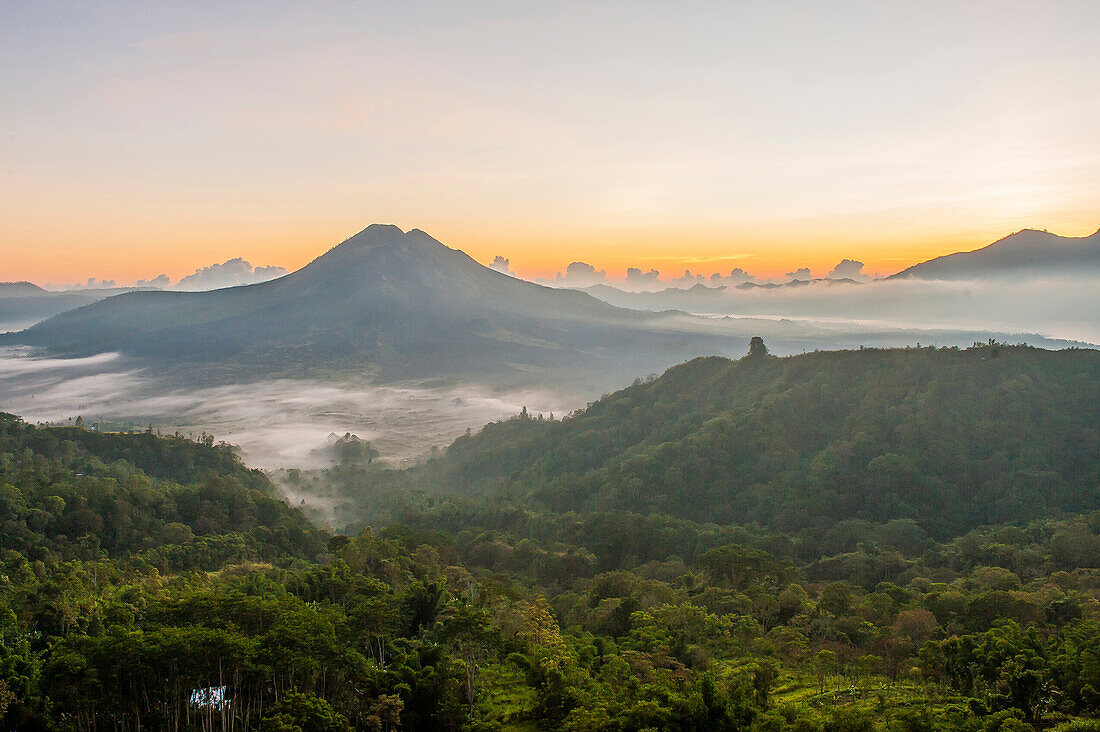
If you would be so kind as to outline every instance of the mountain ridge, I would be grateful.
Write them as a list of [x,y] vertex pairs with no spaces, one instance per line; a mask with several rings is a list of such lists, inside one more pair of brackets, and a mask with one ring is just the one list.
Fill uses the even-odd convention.
[[[758,524],[790,530],[846,519],[873,521],[915,520],[933,535],[954,536],[978,525],[1099,508],[1100,448],[1095,427],[1100,416],[1100,352],[1084,349],[1047,350],[989,343],[967,349],[926,348],[826,351],[776,358],[759,351],[738,360],[706,356],[672,367],[657,379],[619,390],[560,422],[520,418],[489,424],[480,433],[456,439],[441,459],[396,476],[396,484],[467,496],[500,496],[532,509],[556,512],[620,511],[661,514],[698,522]],[[944,503],[971,505],[967,516],[941,510]]]
[[1032,273],[1051,273],[1077,267],[1100,268],[1100,230],[1083,237],[1064,237],[1043,230],[1023,229],[976,250],[943,255],[912,266],[893,275],[887,279],[966,279]]
[[546,287],[498,273],[417,229],[405,232],[393,225],[373,224],[325,252],[300,270],[271,281],[205,292],[137,292],[116,296],[52,318],[19,333],[0,336],[0,342],[35,346],[57,355],[89,355],[110,350],[158,363],[246,376],[327,372],[355,373],[389,381],[488,373],[534,384],[576,370],[587,374],[590,384],[606,388],[697,354],[719,352],[720,336],[678,332],[660,323],[661,316],[616,307],[584,293]]

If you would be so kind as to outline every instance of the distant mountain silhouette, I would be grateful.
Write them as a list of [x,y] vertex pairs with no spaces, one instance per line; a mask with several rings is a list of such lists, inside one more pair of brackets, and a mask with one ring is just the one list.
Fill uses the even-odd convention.
[[617,307],[651,311],[679,310],[692,313],[726,312],[733,298],[741,293],[762,290],[783,290],[813,287],[832,287],[864,284],[848,278],[817,278],[810,280],[793,279],[784,283],[767,283],[747,282],[731,286],[724,285],[710,286],[699,283],[687,288],[671,287],[656,291],[630,291],[606,284],[594,285],[578,289]]
[[23,297],[48,294],[48,292],[42,288],[27,281],[20,281],[18,282],[0,282],[0,298],[19,297]]
[[58,355],[86,355],[112,350],[191,373],[208,372],[239,377],[359,373],[383,380],[493,374],[495,384],[504,381],[571,383],[606,388],[697,354],[723,351],[721,337],[679,332],[661,324],[662,316],[617,308],[581,292],[545,287],[519,280],[480,265],[463,252],[448,248],[419,229],[405,233],[395,226],[374,224],[290,275],[264,283],[198,293],[149,291],[121,295],[57,316],[24,331],[0,338],[0,342],[38,346]]
[[1083,271],[1100,270],[1100,231],[1086,237],[1075,238],[1063,237],[1044,231],[1025,229],[975,251],[956,253],[932,259],[893,275],[890,279],[910,278],[944,280],[978,279],[1004,276],[1023,277],[1030,275],[1079,274]]
[[30,282],[0,282],[0,332],[23,329],[60,313],[86,305],[109,295],[99,292],[88,291],[50,292]]
[[116,295],[132,291],[138,288],[128,287],[88,288],[56,291],[48,290],[29,282],[0,282],[0,332],[25,329],[54,316],[95,302]]

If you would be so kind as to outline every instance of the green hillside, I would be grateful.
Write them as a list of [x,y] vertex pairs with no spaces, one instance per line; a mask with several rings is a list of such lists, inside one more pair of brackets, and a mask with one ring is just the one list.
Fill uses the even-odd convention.
[[440,491],[469,495],[499,494],[549,512],[633,511],[722,524],[761,524],[784,532],[830,525],[845,518],[879,522],[911,518],[933,536],[950,537],[982,524],[1018,521],[1100,508],[1100,352],[1089,350],[1046,351],[1032,348],[989,345],[962,350],[933,348],[818,352],[792,357],[701,358],[673,368],[659,378],[609,395],[560,421],[518,418],[486,426],[480,433],[456,440],[443,459],[401,478]]
[[0,416],[0,728],[16,730],[256,730],[290,732],[373,730],[682,730],[838,732],[1092,730],[1100,726],[1100,515],[1096,509],[1096,353],[987,346],[963,351],[919,350],[697,360],[604,399],[561,421],[522,415],[456,441],[446,455],[410,472],[349,460],[324,473],[288,475],[298,493],[337,497],[378,529],[333,535],[281,500],[267,477],[242,465],[228,446],[150,434],[118,434],[28,425],[9,415]]

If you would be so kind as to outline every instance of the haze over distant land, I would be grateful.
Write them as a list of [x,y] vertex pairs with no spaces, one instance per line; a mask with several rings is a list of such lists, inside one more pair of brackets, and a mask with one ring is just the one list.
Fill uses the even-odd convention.
[[1032,279],[1043,276],[1074,275],[1094,277],[1100,276],[1100,230],[1089,236],[1076,238],[1064,237],[1044,231],[1027,229],[1016,233],[975,251],[950,254],[915,265],[895,274],[893,278],[912,278],[938,280],[981,280],[1010,277],[1020,279]]
[[239,257],[198,269],[173,284],[168,276],[163,274],[147,279],[140,279],[129,285],[91,277],[79,284],[38,286],[29,282],[0,282],[0,332],[22,330],[53,316],[115,295],[135,290],[166,289],[197,291],[258,283],[284,276],[287,272],[284,268],[276,266],[254,266]]
[[722,334],[682,328],[670,318],[616,308],[583,293],[543,287],[489,269],[416,229],[406,233],[394,226],[372,225],[291,275],[261,284],[197,293],[155,291],[127,293],[51,319],[5,339],[5,343],[41,347],[56,355],[85,356],[111,351],[170,368],[183,375],[216,373],[242,379],[287,375],[330,375],[369,377],[388,382],[418,378],[462,377],[499,384],[566,384],[597,392],[703,352],[722,352],[735,344]]
[[[8,348],[0,354],[0,387],[7,408],[35,420],[63,421],[81,415],[87,420],[212,431],[242,444],[250,460],[269,467],[316,462],[311,452],[329,432],[352,432],[375,442],[386,459],[402,461],[448,441],[464,429],[515,413],[525,404],[534,412],[562,414],[629,382],[701,354],[742,354],[751,335],[763,335],[774,354],[866,346],[965,345],[992,339],[1056,348],[1081,342],[1096,324],[1095,287],[1058,285],[1060,297],[1050,298],[1045,284],[1010,288],[900,280],[859,285],[846,278],[778,287],[703,287],[633,295],[602,285],[589,292],[635,310],[615,307],[583,292],[541,286],[513,277],[503,256],[490,268],[416,230],[373,224],[296,272],[269,282],[204,292],[142,291],[114,296],[1,338]],[[1006,322],[1010,307],[1029,307],[1036,317],[1052,306],[1075,309],[1053,329]],[[1000,318],[987,322],[963,305],[987,298]],[[957,313],[933,312],[947,301]]]
[[50,291],[28,282],[16,282],[14,283],[0,283],[0,332],[22,330],[55,315],[75,309],[107,297],[127,291],[131,288],[86,289],[58,292]]
[[605,282],[583,290],[617,306],[657,311],[676,309],[697,314],[792,318],[835,325],[846,323],[885,328],[927,328],[984,329],[1013,333],[1032,333],[1095,344],[1100,343],[1100,233],[1081,238],[1069,238],[1026,229],[973,252],[958,253],[916,265],[892,277],[870,281],[861,276],[860,262],[845,259],[824,278],[812,279],[808,268],[789,273],[789,282],[766,283],[750,280],[728,284],[723,280],[675,280],[667,284],[652,276],[639,291],[627,283]]
[[[1086,237],[1062,237],[1046,231],[1024,229],[974,251],[956,252],[915,264],[885,278],[955,279],[984,280],[1008,277],[1031,279],[1047,276],[1095,274],[1100,268],[1100,230]],[[606,285],[633,292],[654,292],[672,287],[686,289],[698,285],[713,287],[749,287],[756,285],[794,284],[816,280],[866,282],[883,276],[867,272],[863,261],[845,257],[828,271],[820,270],[816,277],[809,267],[797,267],[780,277],[757,276],[743,267],[706,274],[686,270],[669,275],[647,264],[628,268],[624,279],[617,279],[585,262],[572,262],[553,278],[537,280],[543,284],[579,288]]]
[[46,290],[30,282],[22,281],[20,282],[0,282],[0,299],[34,296],[46,294]]

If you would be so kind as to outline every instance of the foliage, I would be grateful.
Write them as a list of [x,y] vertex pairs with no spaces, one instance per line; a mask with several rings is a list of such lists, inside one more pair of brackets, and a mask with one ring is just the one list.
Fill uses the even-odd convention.
[[[31,426],[5,415],[0,423],[0,727],[16,730],[616,730],[951,730],[1094,729],[1100,714],[1100,517],[1097,500],[1094,359],[989,347],[966,352],[917,351],[871,355],[859,369],[840,355],[837,375],[816,359],[774,359],[763,352],[742,363],[702,361],[611,397],[562,422],[522,416],[461,440],[428,468],[396,476],[374,461],[348,461],[321,478],[351,499],[361,490],[380,527],[330,536],[282,501],[264,475],[245,469],[227,448],[177,438]],[[796,424],[798,401],[821,409],[824,426]],[[769,511],[731,520],[749,493]],[[735,394],[756,395],[748,410],[729,412]],[[768,463],[771,478],[734,478]],[[963,485],[978,486],[981,499],[967,505]],[[1080,403],[1072,408],[1060,390],[1071,385]],[[992,391],[1004,396],[995,406],[978,406]],[[1033,356],[1055,375],[1032,371]]]

